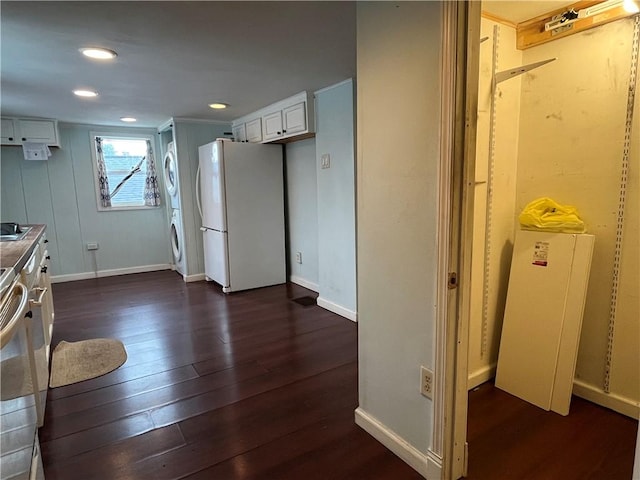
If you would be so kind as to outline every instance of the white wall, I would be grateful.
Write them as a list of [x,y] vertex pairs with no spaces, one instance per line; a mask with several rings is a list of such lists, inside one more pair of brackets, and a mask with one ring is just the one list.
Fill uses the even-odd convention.
[[439,93],[439,54],[441,46],[440,4],[436,2],[359,2],[357,8],[357,162],[358,286],[359,408],[355,414],[358,423],[425,474],[426,455],[433,427],[432,403],[419,392],[420,365],[434,369],[434,345],[437,259],[436,254],[440,108]]
[[[481,37],[490,37],[480,45],[480,69],[477,140],[476,151],[476,184],[475,188],[471,302],[469,333],[469,355],[468,360],[469,390],[486,381],[495,375],[511,260],[517,215],[515,203],[520,107],[521,76],[498,83],[495,104],[495,137],[493,161],[491,224],[488,248],[485,248],[489,170],[494,26],[498,24],[498,35],[497,70],[501,71],[522,65],[522,52],[516,49],[515,28],[499,24],[483,18],[481,22]],[[488,260],[487,277],[486,328],[483,328],[485,260]]]
[[[317,292],[319,288],[318,283],[318,215],[317,192],[316,157],[316,140],[312,138],[286,144],[286,156],[287,221],[288,241],[288,258],[290,277],[291,281]],[[295,252],[302,252],[302,264],[296,263]]]
[[529,201],[546,195],[561,203],[576,205],[590,232],[595,235],[595,244],[576,371],[577,386],[575,393],[637,418],[639,414],[640,390],[640,327],[639,240],[640,120],[640,104],[636,93],[634,126],[632,134],[621,266],[619,298],[613,338],[611,381],[611,394],[603,393],[603,385],[608,337],[609,309],[613,277],[613,264],[627,100],[633,32],[633,18],[627,18],[524,51],[523,61],[529,63],[556,56],[557,61],[523,76],[516,208],[520,212]]
[[[97,208],[91,150],[90,131],[121,133],[136,133],[158,137],[153,129],[108,127],[87,125],[59,124],[61,148],[52,148],[52,157],[46,162],[25,162],[20,147],[3,146],[1,168],[1,221],[46,224],[53,276],[59,279],[89,278],[96,270],[100,272],[123,269],[168,268],[170,259],[165,189],[159,174],[162,191],[162,207],[142,210],[98,212]],[[92,252],[86,250],[86,242],[99,242],[99,250]],[[157,167],[161,165],[160,151],[156,141],[155,147]]]
[[[486,188],[481,182],[476,189],[477,208],[474,253],[473,292],[474,305],[470,321],[469,387],[485,381],[493,375],[508,281],[512,227],[519,228],[517,216],[528,202],[546,195],[561,203],[575,205],[596,239],[577,364],[574,393],[636,418],[640,399],[640,367],[638,360],[640,337],[640,317],[638,192],[640,147],[639,104],[636,99],[634,125],[631,137],[630,164],[617,311],[612,348],[611,392],[605,395],[603,388],[607,349],[610,299],[613,280],[613,264],[631,48],[633,19],[624,19],[520,52],[516,51],[511,27],[500,25],[499,70],[521,65],[557,57],[555,61],[523,75],[520,80],[512,79],[500,84],[497,103],[495,200],[491,263],[490,288],[489,355],[480,355],[484,226],[483,212]],[[478,147],[478,164],[486,163],[488,139],[488,117],[482,114],[487,100],[482,95],[491,56],[491,41],[481,45],[481,88]],[[493,22],[483,19],[483,35],[490,35]],[[502,246],[502,255],[493,250]]]
[[[348,80],[316,92],[316,160],[317,178],[318,264],[319,290],[318,305],[356,321],[356,255],[355,222],[355,168],[354,145],[354,101],[353,82]],[[321,157],[326,154],[330,156],[330,168],[321,168]]]

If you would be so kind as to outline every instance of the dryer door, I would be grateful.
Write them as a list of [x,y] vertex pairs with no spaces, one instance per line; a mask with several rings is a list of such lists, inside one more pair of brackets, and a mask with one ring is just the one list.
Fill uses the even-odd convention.
[[170,196],[174,196],[176,194],[178,185],[177,167],[176,163],[175,156],[172,150],[170,150],[165,154],[164,161],[164,179],[167,190]]
[[171,223],[170,233],[171,241],[171,245],[174,258],[174,263],[179,263],[182,257],[182,243],[181,226],[178,218],[174,213]]

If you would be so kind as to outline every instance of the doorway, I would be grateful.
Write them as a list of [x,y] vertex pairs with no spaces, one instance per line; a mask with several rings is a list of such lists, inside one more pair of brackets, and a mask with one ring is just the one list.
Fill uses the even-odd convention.
[[[474,389],[497,403],[503,393],[492,388],[498,357],[515,233],[519,228],[517,216],[527,203],[539,197],[550,197],[561,203],[576,205],[596,240],[582,326],[573,392],[577,396],[571,408],[581,405],[617,412],[626,423],[637,419],[640,390],[637,357],[639,337],[638,262],[638,161],[640,154],[639,102],[629,102],[630,82],[634,78],[633,60],[637,55],[637,19],[628,16],[573,34],[560,35],[548,42],[523,48],[518,26],[536,19],[544,28],[544,21],[564,12],[566,5],[553,12],[547,4],[528,2],[483,2],[479,55],[478,113],[475,170],[467,183],[473,182],[473,239],[470,288],[461,294],[468,295],[469,306],[466,375],[467,387],[474,402]],[[537,410],[512,408],[514,417],[536,418]],[[469,408],[469,426],[475,422],[476,409]],[[471,458],[474,454],[473,443],[469,444]],[[569,414],[568,420],[575,420],[577,414]]]

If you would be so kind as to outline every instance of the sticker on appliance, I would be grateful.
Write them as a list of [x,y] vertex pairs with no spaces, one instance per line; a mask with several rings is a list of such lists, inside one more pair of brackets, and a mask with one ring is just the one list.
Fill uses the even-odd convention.
[[546,267],[548,264],[548,260],[549,242],[539,241],[535,243],[533,257],[532,265],[542,266]]

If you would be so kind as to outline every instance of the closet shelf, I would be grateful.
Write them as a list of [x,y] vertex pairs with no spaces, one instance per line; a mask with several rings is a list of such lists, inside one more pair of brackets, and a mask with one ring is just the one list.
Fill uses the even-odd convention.
[[553,58],[538,62],[502,71],[495,74],[495,85],[509,79],[516,77],[522,74],[546,64],[551,62],[557,60],[557,58]]

